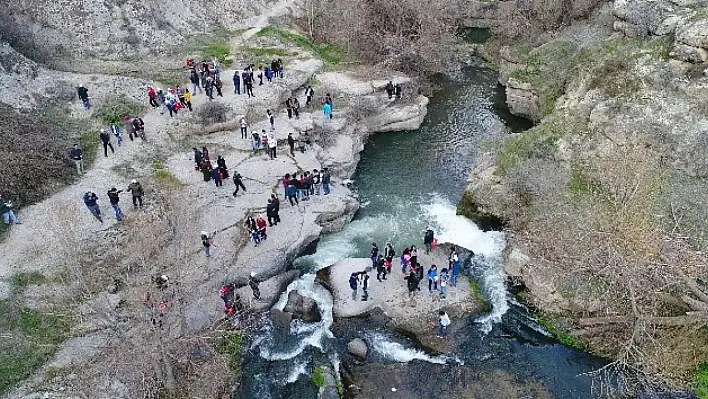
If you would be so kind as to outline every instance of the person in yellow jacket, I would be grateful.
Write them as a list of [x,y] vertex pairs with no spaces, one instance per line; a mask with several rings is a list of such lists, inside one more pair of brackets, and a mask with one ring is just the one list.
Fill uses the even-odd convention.
[[188,90],[190,89],[185,89],[184,98],[187,108],[191,111],[193,110],[192,107],[191,101],[192,97],[192,93]]

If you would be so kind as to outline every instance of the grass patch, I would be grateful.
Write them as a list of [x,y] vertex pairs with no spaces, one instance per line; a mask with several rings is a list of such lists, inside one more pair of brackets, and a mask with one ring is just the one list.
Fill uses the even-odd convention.
[[239,32],[230,30],[218,24],[212,31],[210,35],[206,37],[201,35],[192,37],[191,43],[187,45],[187,52],[190,53],[194,52],[204,59],[211,60],[215,58],[225,67],[231,66],[233,62],[229,57],[231,53],[230,39]]
[[582,351],[587,349],[586,343],[580,339],[562,330],[557,324],[557,319],[549,315],[540,315],[536,315],[536,321],[550,333],[555,338],[562,344],[569,347]]
[[342,48],[333,44],[325,43],[319,44],[314,42],[308,37],[286,30],[269,26],[261,29],[256,35],[258,37],[274,37],[295,44],[301,48],[312,51],[329,67],[336,67],[346,62],[349,58],[347,52]]
[[17,273],[11,276],[10,281],[11,284],[15,289],[27,287],[29,285],[38,285],[43,284],[49,281],[49,279],[41,273],[37,272],[20,272],[22,273]]
[[139,115],[144,112],[146,106],[124,95],[122,95],[117,99],[100,107],[94,112],[94,116],[98,118],[102,122],[106,124],[118,124],[122,125],[123,120],[126,115],[130,115],[134,116]]
[[34,309],[22,308],[16,303],[7,301],[0,301],[0,330],[4,337],[0,345],[0,392],[5,391],[19,382],[27,378],[46,362],[56,352],[59,344],[69,337],[70,323],[68,319],[62,315],[39,311]]
[[216,341],[215,348],[216,352],[220,354],[228,357],[228,366],[231,371],[237,374],[241,372],[241,365],[245,343],[245,338],[242,334],[236,333],[225,333]]
[[0,225],[0,243],[4,242],[9,236],[9,233],[11,225],[3,223],[5,222],[3,221]]
[[470,276],[468,276],[469,286],[470,284],[471,293],[474,299],[482,304],[483,304],[483,312],[487,312],[491,311],[491,305],[488,300],[484,297],[483,293],[482,288],[479,282]]
[[325,385],[325,371],[324,367],[321,367],[321,366],[314,369],[311,376],[313,384],[319,389],[323,388]]
[[708,363],[702,363],[698,368],[694,376],[693,383],[693,389],[695,394],[701,399],[708,399]]
[[343,398],[345,393],[344,387],[341,381],[339,380],[337,381],[336,382],[336,386],[337,392],[340,398]]
[[281,57],[287,55],[287,51],[283,49],[279,48],[263,47],[248,47],[243,50],[250,55],[256,57],[260,57],[277,56]]
[[165,166],[161,161],[154,161],[152,164],[153,178],[159,183],[166,186],[173,187],[179,187],[183,185],[183,183],[168,169]]

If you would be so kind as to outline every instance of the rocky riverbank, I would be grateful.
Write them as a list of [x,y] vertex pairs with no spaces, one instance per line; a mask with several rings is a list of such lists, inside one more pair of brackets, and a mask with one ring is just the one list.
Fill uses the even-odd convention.
[[[704,328],[706,318],[705,293],[704,226],[703,198],[704,188],[706,101],[708,66],[703,55],[706,18],[704,6],[663,2],[625,1],[604,6],[587,21],[579,21],[552,35],[541,45],[502,47],[499,82],[507,86],[507,100],[512,112],[540,122],[537,126],[525,132],[504,137],[481,152],[460,208],[474,214],[495,214],[508,221],[510,231],[505,266],[507,273],[527,288],[523,298],[557,322],[556,330],[572,334],[589,343],[593,351],[620,358],[629,364],[640,364],[654,379],[690,386],[695,370],[708,359],[706,345],[688,345],[679,342],[705,342]],[[652,330],[643,339],[636,339],[638,326]],[[626,343],[631,336],[631,351],[628,356]]]

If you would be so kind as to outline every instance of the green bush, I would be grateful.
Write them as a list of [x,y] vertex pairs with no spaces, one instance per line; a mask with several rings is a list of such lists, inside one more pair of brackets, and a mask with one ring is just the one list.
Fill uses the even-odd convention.
[[145,106],[138,102],[123,95],[117,99],[102,106],[96,109],[94,116],[100,119],[104,124],[122,124],[123,120],[126,115],[139,115],[144,112]]
[[228,356],[228,365],[230,370],[235,373],[240,373],[242,359],[245,343],[246,343],[245,338],[242,334],[236,333],[226,333],[216,340],[215,348],[216,352],[220,354]]
[[703,363],[698,369],[695,374],[693,384],[694,393],[701,399],[708,399],[708,363]]
[[311,377],[312,379],[313,384],[319,389],[323,388],[325,385],[325,371],[324,367],[321,367],[321,366],[314,369]]

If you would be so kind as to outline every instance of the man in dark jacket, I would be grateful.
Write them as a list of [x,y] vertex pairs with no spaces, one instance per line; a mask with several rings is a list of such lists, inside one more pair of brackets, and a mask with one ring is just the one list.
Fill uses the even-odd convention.
[[389,81],[385,87],[385,90],[388,96],[388,99],[392,99],[394,91],[394,86],[392,82],[393,81]]
[[233,80],[234,88],[234,94],[236,94],[240,95],[241,93],[240,86],[241,88],[241,78],[240,73],[237,69],[234,73],[232,80]]
[[82,85],[80,85],[77,89],[78,96],[80,100],[81,100],[83,105],[87,110],[90,109],[90,102],[88,93],[88,89],[86,88]]
[[350,276],[349,281],[349,285],[352,290],[352,300],[356,300],[357,298],[358,279],[359,273],[352,273]]
[[80,176],[83,174],[83,153],[82,149],[77,145],[79,144],[74,144],[74,148],[72,149],[70,153],[70,157],[75,164],[77,171]]
[[278,223],[279,215],[278,217],[278,212],[275,204],[272,199],[269,199],[268,202],[266,209],[266,213],[270,227],[272,227]]
[[376,262],[377,279],[380,283],[382,281],[381,276],[383,273],[383,280],[386,280],[386,270],[385,265],[384,256],[380,254],[377,259]]
[[190,82],[192,83],[193,87],[192,93],[195,95],[201,92],[200,82],[200,78],[198,73],[194,70],[191,71]]
[[432,245],[434,241],[434,232],[429,228],[425,231],[424,239],[425,249],[426,247],[425,253],[428,254],[432,249]]
[[290,149],[291,155],[292,156],[294,157],[294,153],[295,141],[293,137],[292,138],[292,133],[289,133],[287,139],[288,144]]
[[234,172],[233,178],[233,182],[235,186],[235,190],[233,193],[233,197],[237,196],[239,189],[243,189],[245,193],[246,189],[242,181],[242,177],[238,172]]
[[10,224],[11,220],[15,224],[21,224],[20,220],[14,213],[12,209],[12,204],[10,201],[6,201],[0,194],[0,213],[3,217],[4,224]]
[[98,198],[96,194],[92,192],[86,192],[84,195],[83,200],[85,204],[94,217],[100,222],[103,223],[101,216],[100,208],[98,204]]
[[253,294],[253,297],[257,300],[261,299],[260,298],[259,282],[255,280],[255,272],[251,272],[248,282],[248,284],[252,290]]
[[[414,271],[411,271],[409,275],[404,278],[407,282],[407,287],[409,292],[409,296],[412,297],[414,294],[416,290],[418,290],[419,281],[420,281],[417,275]],[[422,265],[421,268],[422,270]]]
[[330,193],[330,174],[327,167],[323,169],[322,180],[322,186],[324,193],[324,195],[329,195]]
[[104,150],[104,156],[107,157],[107,150],[110,146],[112,153],[115,153],[114,149],[110,141],[110,136],[106,130],[102,128],[100,131],[100,139],[102,143]]
[[124,216],[119,206],[119,194],[124,190],[118,190],[113,186],[107,193],[110,202],[115,212],[116,218],[119,222],[123,220]]
[[363,293],[362,297],[362,301],[368,301],[368,297],[369,277],[368,273],[366,271],[362,272],[362,289]]

